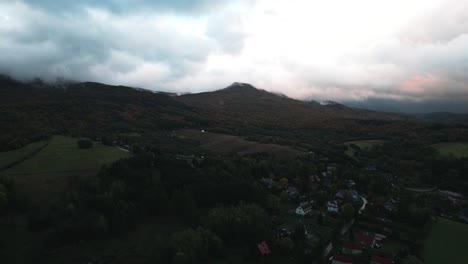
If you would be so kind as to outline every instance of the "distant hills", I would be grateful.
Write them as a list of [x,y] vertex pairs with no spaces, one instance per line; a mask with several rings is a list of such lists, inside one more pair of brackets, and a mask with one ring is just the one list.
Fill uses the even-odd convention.
[[322,104],[315,102],[305,102],[289,98],[283,95],[268,92],[245,83],[234,83],[228,87],[212,92],[178,95],[162,93],[122,86],[115,86],[92,82],[74,83],[63,82],[59,85],[50,85],[43,83],[25,83],[3,76],[0,80],[0,126],[4,132],[0,136],[0,145],[2,150],[20,147],[41,136],[53,134],[67,134],[81,136],[107,136],[125,132],[166,131],[183,128],[198,128],[214,130],[221,133],[243,135],[265,135],[286,138],[308,137],[312,140],[339,135],[342,140],[358,138],[379,138],[423,129],[425,125],[406,115],[359,109],[332,102]]

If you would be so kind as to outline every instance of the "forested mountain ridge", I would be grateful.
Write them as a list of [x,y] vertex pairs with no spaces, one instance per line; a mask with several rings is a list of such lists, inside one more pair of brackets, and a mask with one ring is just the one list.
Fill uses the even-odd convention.
[[0,137],[1,150],[18,148],[43,136],[54,134],[65,134],[96,137],[126,132],[163,130],[167,131],[183,128],[193,128],[208,129],[227,134],[235,134],[245,136],[256,136],[260,135],[288,137],[292,139],[318,133],[325,137],[332,134],[341,136],[343,141],[354,138],[379,138],[412,133],[426,133],[427,125],[402,115],[350,108],[343,105],[326,105],[312,104],[292,99],[285,96],[258,89],[248,84],[236,83],[226,88],[213,92],[175,96],[122,86],[114,86],[91,82],[75,83],[64,83],[53,85],[38,81],[27,83],[17,81],[3,76],[0,80],[0,126],[4,132]]

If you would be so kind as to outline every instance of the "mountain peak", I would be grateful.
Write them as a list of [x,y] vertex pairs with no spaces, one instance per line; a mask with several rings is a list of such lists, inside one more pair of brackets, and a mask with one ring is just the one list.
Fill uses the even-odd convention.
[[260,90],[258,89],[252,85],[247,83],[237,82],[235,82],[233,83],[224,89],[249,89]]

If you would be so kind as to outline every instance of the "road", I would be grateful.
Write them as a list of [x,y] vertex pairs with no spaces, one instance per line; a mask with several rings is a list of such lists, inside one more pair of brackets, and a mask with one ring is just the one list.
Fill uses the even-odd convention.
[[368,202],[366,198],[362,196],[360,196],[361,200],[362,198],[363,204],[359,210],[360,215],[364,209],[365,211],[365,208]]

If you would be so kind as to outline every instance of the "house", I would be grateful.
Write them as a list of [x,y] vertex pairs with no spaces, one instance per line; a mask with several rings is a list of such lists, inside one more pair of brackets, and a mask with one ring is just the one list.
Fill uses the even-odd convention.
[[345,181],[345,185],[350,189],[354,188],[355,184],[356,185],[354,181],[350,179],[346,180]]
[[265,186],[269,188],[271,188],[275,183],[276,185],[276,181],[270,178],[266,178],[264,177],[260,179],[260,183]]
[[348,242],[343,242],[342,247],[342,253],[348,255],[354,255],[361,254],[363,249],[361,245],[359,244]]
[[257,245],[257,246],[259,250],[262,255],[267,255],[271,253],[271,252],[269,248],[269,247],[265,241],[262,242],[258,244]]
[[375,236],[374,234],[366,233],[360,233],[362,234],[358,235],[357,240],[362,246],[367,247],[373,247],[375,244]]
[[367,166],[367,171],[376,171],[377,170],[375,165],[371,165]]
[[374,254],[371,258],[371,260],[370,264],[392,264],[395,262],[391,259],[382,257],[375,255]]
[[327,166],[326,170],[327,172],[327,173],[331,174],[335,173],[337,169],[336,168],[335,166]]
[[384,240],[388,237],[382,234],[377,234],[376,232],[375,237],[375,241],[380,243],[384,241]]
[[319,177],[316,175],[311,175],[310,177],[309,175],[309,180],[314,183],[319,182],[321,181]]
[[290,198],[296,198],[299,194],[299,190],[296,188],[292,186],[288,186],[287,191],[288,194]]
[[330,212],[336,212],[336,214],[339,210],[339,206],[337,201],[335,200],[331,201],[330,200],[327,204],[327,210]]
[[353,262],[353,258],[351,256],[335,255],[332,260],[332,264],[352,264]]
[[296,209],[296,211],[295,211],[297,215],[303,216],[311,212],[312,211],[312,207],[313,201],[309,202],[304,202],[300,203],[300,204]]
[[340,190],[335,194],[335,198],[340,200],[344,200],[344,199],[346,195],[346,191],[344,190]]

